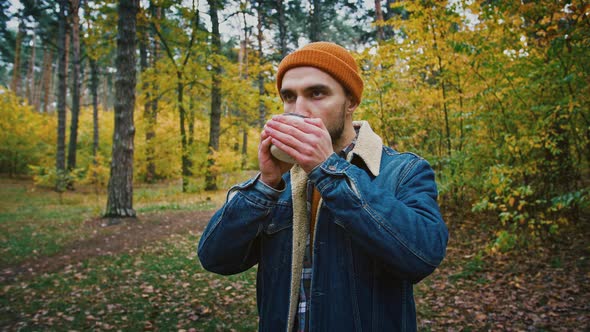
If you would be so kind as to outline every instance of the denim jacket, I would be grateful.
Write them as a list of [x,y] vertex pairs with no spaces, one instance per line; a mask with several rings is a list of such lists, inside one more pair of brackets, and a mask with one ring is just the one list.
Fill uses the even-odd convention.
[[437,190],[432,169],[425,160],[411,153],[399,153],[385,146],[366,122],[355,122],[360,128],[357,143],[346,160],[334,154],[307,175],[297,164],[283,176],[285,188],[279,191],[267,186],[256,177],[230,189],[226,203],[212,218],[201,237],[198,249],[199,258],[204,268],[213,272],[226,275],[242,272],[258,264],[257,277],[257,297],[260,331],[292,331],[298,302],[302,264],[309,226],[307,221],[306,184],[310,179],[322,195],[317,215],[313,248],[313,267],[310,304],[309,331],[416,331],[416,313],[413,295],[413,285],[433,272],[445,256],[448,234],[437,203]]

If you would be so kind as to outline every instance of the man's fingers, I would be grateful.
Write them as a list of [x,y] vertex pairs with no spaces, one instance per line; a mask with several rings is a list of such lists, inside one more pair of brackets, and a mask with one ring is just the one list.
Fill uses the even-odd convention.
[[305,118],[304,121],[305,123],[313,125],[321,129],[322,130],[326,130],[326,128],[324,125],[323,121],[319,118]]
[[[313,141],[313,137],[322,137],[322,131],[325,131],[321,119],[305,119],[288,116],[276,116],[268,122],[266,127],[267,133],[275,138],[280,140],[287,144],[293,139],[306,143]],[[307,120],[312,120],[308,124]]]
[[291,142],[297,141],[302,138],[302,133],[298,129],[282,124],[278,126],[269,126],[265,129],[267,134],[271,137],[275,139],[279,140],[287,144]]

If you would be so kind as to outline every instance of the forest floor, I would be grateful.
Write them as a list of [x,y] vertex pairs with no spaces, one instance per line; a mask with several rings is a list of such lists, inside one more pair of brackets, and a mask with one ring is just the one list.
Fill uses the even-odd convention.
[[0,282],[13,280],[17,276],[21,279],[26,279],[45,273],[57,272],[67,266],[76,264],[96,256],[107,256],[120,254],[126,252],[132,252],[141,248],[147,244],[166,239],[173,235],[191,232],[201,232],[211,217],[214,211],[166,211],[142,214],[139,218],[129,218],[121,219],[110,225],[109,220],[101,218],[94,218],[86,221],[84,225],[94,236],[73,242],[57,254],[49,256],[32,258],[18,264],[2,268],[0,272]]
[[[450,214],[447,218],[451,236],[445,260],[438,270],[415,287],[419,331],[589,331],[590,327],[590,228],[587,216],[578,222],[576,227],[563,228],[559,236],[536,244],[530,248],[519,248],[506,253],[492,253],[488,248],[495,235],[475,221],[466,219],[460,222]],[[0,269],[0,282],[3,286],[2,296],[11,297],[10,289],[44,275],[66,271],[88,260],[101,256],[109,257],[141,251],[143,247],[158,241],[173,241],[177,236],[194,232],[196,240],[214,211],[203,211],[161,211],[144,213],[137,219],[124,220],[118,224],[109,226],[104,219],[92,219],[85,221],[83,227],[91,229],[94,235],[71,243],[58,253],[49,256],[32,258]],[[254,283],[249,283],[249,290],[235,301],[251,307],[250,316],[255,312],[254,300],[243,297],[254,297]],[[5,330],[17,329],[13,322],[0,327]],[[227,286],[228,293],[233,287]]]

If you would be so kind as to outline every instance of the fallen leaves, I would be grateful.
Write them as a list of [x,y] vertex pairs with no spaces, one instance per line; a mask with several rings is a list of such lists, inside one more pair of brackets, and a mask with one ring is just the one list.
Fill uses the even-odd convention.
[[[93,249],[91,255],[77,261],[72,257],[52,270],[23,279],[13,278],[0,288],[0,328],[8,330],[128,330],[228,331],[256,330],[255,270],[229,277],[216,276],[201,269],[196,256],[196,236],[187,234],[167,237],[164,241],[153,241],[146,247],[118,244],[130,251],[117,251],[102,245],[100,253]],[[493,238],[474,223],[464,223],[451,228],[452,237],[445,261],[435,273],[415,287],[419,329],[434,331],[467,331],[590,330],[590,247],[587,243],[590,233],[587,229],[574,230],[560,235],[560,242],[547,241],[527,249],[506,253],[486,253],[485,248]],[[114,245],[115,238],[99,242]],[[150,231],[146,222],[141,231]],[[91,252],[79,249],[78,254]]]
[[198,263],[191,259],[197,240],[195,236],[173,236],[166,241],[156,242],[133,255],[125,254],[117,256],[100,256],[78,264],[70,264],[59,273],[48,273],[25,282],[16,282],[2,287],[0,297],[6,299],[7,305],[2,307],[0,317],[15,317],[10,320],[0,320],[0,326],[8,329],[43,330],[48,328],[54,330],[160,330],[174,327],[178,330],[255,330],[257,325],[254,282],[255,270],[233,277],[222,277],[203,271]]
[[[481,232],[466,232],[460,229],[453,229],[455,241],[450,243],[449,254],[442,266],[431,276],[415,287],[419,326],[423,329],[434,331],[487,330],[527,331],[544,330],[565,331],[590,329],[590,285],[588,257],[590,253],[585,244],[590,234],[586,225],[561,236],[569,238],[562,242],[545,241],[538,246],[533,246],[506,254],[483,254],[486,235]],[[480,255],[481,263],[477,260]]]

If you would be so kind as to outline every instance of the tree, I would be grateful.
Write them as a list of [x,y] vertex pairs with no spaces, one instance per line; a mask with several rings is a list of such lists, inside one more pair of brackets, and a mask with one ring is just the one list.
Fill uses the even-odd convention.
[[37,43],[37,39],[34,31],[31,40],[29,62],[27,72],[26,80],[24,83],[25,87],[23,95],[28,101],[29,105],[34,105],[35,83],[35,66]]
[[[212,154],[219,149],[220,124],[221,114],[221,101],[220,82],[221,66],[214,61],[211,73],[212,77],[211,96],[210,134],[208,146],[209,150],[208,167],[206,175],[206,179],[205,190],[217,190],[216,175],[213,169],[215,162]],[[221,55],[221,42],[219,28],[218,10],[221,9],[220,0],[208,0],[210,8],[210,14],[212,27],[211,32],[211,50],[213,55]]]
[[65,161],[65,134],[66,118],[67,68],[67,55],[68,51],[67,46],[67,5],[67,0],[59,0],[59,8],[58,46],[58,75],[57,108],[58,117],[57,136],[56,169],[56,190],[61,191],[65,189],[66,182],[65,181],[66,166]]
[[321,41],[322,25],[322,8],[320,0],[312,0],[312,12],[309,31],[309,38],[311,42]]
[[37,97],[43,102],[42,106],[43,112],[55,111],[53,104],[56,97],[54,77],[55,75],[54,63],[56,59],[57,49],[55,36],[58,35],[58,26],[59,26],[57,9],[54,1],[40,0],[36,0],[39,5],[37,11],[38,15],[36,20],[38,24],[36,27],[36,34],[39,38],[44,57],[47,55],[47,61],[43,67],[41,77],[42,81],[40,90]]
[[25,33],[25,28],[24,17],[20,17],[21,20],[19,24],[18,31],[16,35],[15,45],[14,60],[13,71],[12,75],[11,88],[15,93],[17,95],[21,96],[21,80],[20,76],[21,66],[21,45],[23,44],[23,40]]
[[[37,105],[40,94],[36,76],[39,49],[50,49],[55,47],[55,40],[57,24],[57,12],[53,13],[54,3],[49,4],[44,0],[22,0],[19,9],[13,15],[9,15],[9,7],[4,0],[0,5],[0,10],[7,10],[0,15],[0,50],[3,64],[12,63],[12,75],[9,86],[20,96],[27,100],[30,105]],[[11,19],[19,24],[16,34],[7,29],[6,23]],[[1,72],[2,66],[0,64],[0,75],[5,76]],[[0,80],[5,81],[4,76]]]
[[[76,162],[78,135],[78,127],[80,108],[80,89],[81,85],[80,72],[80,23],[79,16],[80,0],[69,0],[70,8],[70,14],[72,25],[72,59],[73,67],[71,84],[72,82],[72,97],[71,116],[70,135],[68,149],[67,169],[72,172],[76,167]],[[69,186],[73,185],[70,181]]]
[[[283,0],[276,0],[277,11],[278,15],[277,24],[279,32],[278,36],[279,38],[280,51],[280,55],[281,59],[285,57],[288,51],[287,46],[287,28],[285,14],[285,6]],[[262,5],[262,1],[259,1],[259,9]]]
[[[46,114],[49,110],[49,101],[52,94],[52,90],[51,89],[52,85],[53,67],[52,69],[53,55],[53,51],[47,46],[44,51],[42,71],[41,79],[41,83],[39,86],[39,95],[35,105],[36,108]],[[41,105],[41,94],[43,95],[42,106]]]
[[[179,113],[179,123],[181,142],[181,148],[182,154],[181,158],[182,170],[182,186],[183,192],[188,192],[189,178],[192,174],[192,168],[193,164],[190,153],[193,144],[194,126],[194,110],[190,108],[187,110],[185,103],[185,88],[189,85],[195,84],[196,80],[189,80],[187,76],[192,76],[188,73],[190,61],[195,53],[194,47],[197,40],[199,28],[199,12],[193,0],[193,5],[188,15],[191,17],[187,22],[191,32],[187,42],[184,44],[184,35],[180,32],[184,29],[172,29],[173,33],[169,33],[175,37],[166,37],[163,30],[158,27],[159,20],[155,20],[152,26],[157,34],[172,66],[176,81],[176,103]],[[187,45],[185,50],[174,48],[173,45],[183,45]],[[178,61],[176,54],[181,54],[185,51],[182,61]],[[182,9],[181,13],[187,12]]]
[[136,60],[136,25],[139,0],[120,0],[118,8],[117,58],[116,56],[117,79],[115,83],[115,124],[112,153],[111,170],[108,188],[108,198],[105,217],[112,218],[135,217],[136,213],[133,207],[133,170],[134,138],[135,130],[133,117],[135,104],[136,72],[135,64]]
[[139,33],[140,67],[141,75],[140,73],[141,88],[144,98],[143,104],[144,114],[147,123],[146,138],[146,160],[151,167],[147,167],[146,178],[147,183],[153,182],[154,174],[150,170],[154,168],[153,161],[153,147],[150,143],[150,134],[153,134],[153,128],[150,124],[152,119],[151,114],[151,94],[149,90],[149,84],[146,73],[149,67],[148,61],[148,51],[149,39],[147,17],[147,13],[143,13],[143,18],[140,22],[138,27]]
[[377,40],[380,41],[384,40],[384,35],[383,22],[384,18],[381,6],[381,0],[375,0],[375,21],[377,25]]
[[[351,15],[359,16],[361,8],[352,2],[337,0],[310,0],[311,10],[311,15],[307,15],[307,21],[304,19],[301,21],[306,23],[305,30],[308,38],[311,42],[318,41],[331,41],[346,46],[352,47],[361,42],[361,37],[364,33],[365,28],[364,24],[356,24],[355,20]],[[291,29],[298,23],[291,21]],[[290,15],[297,14],[290,11]]]
[[90,87],[92,100],[93,118],[93,149],[92,147],[93,164],[96,168],[98,162],[97,159],[98,155],[99,141],[99,124],[98,101],[98,67],[96,59],[90,59],[91,81]]
[[[154,141],[155,143],[158,108],[158,99],[159,88],[157,80],[152,80],[151,87],[147,81],[143,88],[152,92],[146,92],[146,99],[144,107],[146,126],[145,138],[146,142],[146,179],[147,183],[154,182],[156,177],[155,152]],[[152,40],[152,59],[151,63],[145,63],[146,68],[150,66],[154,72],[154,76],[158,76],[157,63],[160,57],[160,42],[156,39],[159,28],[159,23],[162,17],[162,8],[150,0],[150,14],[154,19],[155,22],[151,28],[145,27],[144,37],[147,49],[149,46],[149,41]]]
[[[263,22],[265,19],[265,12],[263,6],[263,2],[259,0],[256,4],[257,24],[257,47],[258,53],[259,65],[261,68],[264,64],[263,48],[262,43],[264,37]],[[262,70],[259,70],[259,74],[257,75],[258,91],[258,98],[259,100],[258,105],[259,111],[259,129],[263,129],[266,119],[266,108],[264,104],[263,97],[266,93],[264,85],[264,76]],[[281,45],[281,47],[286,47],[285,45]],[[282,7],[282,1],[280,0]]]

